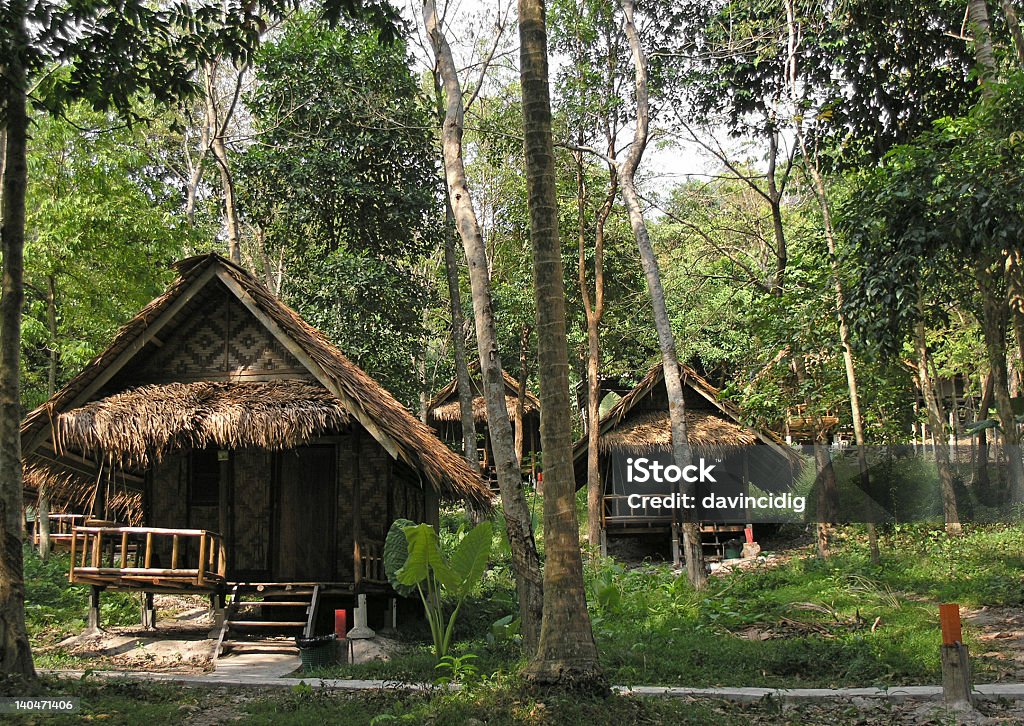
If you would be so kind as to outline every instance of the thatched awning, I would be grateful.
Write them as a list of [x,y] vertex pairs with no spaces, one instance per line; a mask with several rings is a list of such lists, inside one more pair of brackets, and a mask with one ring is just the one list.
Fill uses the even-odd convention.
[[[668,411],[648,411],[625,421],[601,435],[599,441],[599,449],[605,452],[615,450],[636,453],[648,453],[652,450],[671,447],[671,429]],[[726,453],[731,450],[758,443],[758,438],[754,432],[711,411],[687,410],[687,432],[691,447],[706,455]]]
[[337,398],[319,384],[301,381],[229,383],[204,381],[143,386],[107,397],[61,414],[57,417],[55,429],[58,450],[72,448],[87,452],[102,452],[104,459],[132,468],[145,468],[171,450],[215,446],[227,449],[254,447],[275,450],[292,448],[347,425],[351,417]]
[[[50,513],[90,511],[96,493],[97,483],[96,478],[85,476],[82,472],[69,470],[56,463],[37,456],[24,466],[23,485],[26,490],[40,496],[46,496],[50,501]],[[142,491],[121,487],[114,490],[106,504],[117,520],[133,526],[143,524]]]
[[[431,408],[429,414],[431,420],[439,422],[456,422],[461,421],[461,410],[460,401],[457,399]],[[472,407],[474,420],[479,423],[487,421],[486,400],[480,396],[473,399]],[[505,395],[506,407],[510,420],[514,420],[519,399],[510,395]],[[535,413],[538,409],[534,402],[532,394],[524,401],[524,414],[529,415]]]

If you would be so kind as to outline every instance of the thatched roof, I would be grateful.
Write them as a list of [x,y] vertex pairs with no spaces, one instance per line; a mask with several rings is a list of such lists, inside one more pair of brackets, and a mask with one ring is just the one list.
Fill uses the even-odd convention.
[[[727,401],[721,399],[718,390],[689,366],[680,363],[680,373],[683,386],[697,393],[710,404],[710,409],[687,409],[688,433],[691,445],[707,454],[723,454],[736,447],[759,444],[769,445],[781,456],[799,465],[799,457],[784,441],[771,431],[755,428],[744,423],[738,409]],[[642,453],[671,445],[671,429],[667,411],[635,411],[640,402],[659,386],[664,386],[663,366],[659,361],[630,392],[616,403],[600,421],[599,447],[600,451],[622,450],[633,453]],[[574,460],[578,476],[585,468],[588,443],[586,436],[576,443],[574,450]],[[582,483],[578,480],[578,487],[586,483],[583,475]]]
[[[89,510],[96,492],[97,480],[77,472],[67,470],[55,463],[36,457],[31,465],[24,469],[23,486],[28,491],[42,493],[50,498],[50,512],[55,513]],[[141,525],[144,518],[142,503],[142,492],[129,490],[122,486],[114,490],[106,505],[118,520],[132,526]]]
[[211,445],[226,449],[253,447],[275,450],[292,448],[349,424],[350,416],[339,400],[317,383],[296,380],[265,382],[201,382],[148,385],[113,395],[59,415],[55,426],[59,451],[70,447],[83,451],[102,451],[124,467],[145,468],[173,449],[204,448]]
[[[602,434],[599,439],[599,447],[602,451],[619,450],[643,453],[655,448],[667,448],[671,446],[671,428],[668,411],[648,411],[631,418],[620,425]],[[758,443],[756,434],[739,424],[712,412],[688,410],[686,418],[690,445],[704,455],[722,455],[733,449]]]
[[329,341],[271,293],[256,277],[215,253],[185,259],[175,265],[179,276],[161,296],[155,299],[118,331],[111,344],[51,399],[28,415],[22,426],[23,453],[28,469],[36,464],[36,450],[55,435],[58,416],[93,401],[102,385],[148,344],[162,326],[181,309],[186,301],[208,284],[218,279],[273,335],[341,405],[343,410],[366,429],[392,456],[420,472],[441,495],[468,500],[482,507],[490,507],[491,494],[462,458],[449,449],[388,392],[353,363]]
[[[457,378],[453,378],[447,385],[438,392],[428,404],[427,408],[428,422],[456,422],[461,420],[461,407],[459,398]],[[471,366],[471,385],[475,395],[473,401],[473,414],[475,422],[487,422],[486,401],[482,394],[479,378],[479,364],[475,361]],[[503,369],[506,408],[510,419],[514,419],[518,398],[518,381]],[[527,389],[524,400],[524,415],[535,415],[540,409],[540,401]]]

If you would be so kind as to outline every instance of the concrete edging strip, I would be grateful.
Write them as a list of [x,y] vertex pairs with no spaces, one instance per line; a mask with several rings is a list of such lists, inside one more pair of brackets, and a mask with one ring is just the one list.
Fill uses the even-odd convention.
[[[903,686],[888,688],[807,688],[781,689],[748,687],[718,687],[706,688],[655,686],[614,686],[613,690],[619,694],[652,697],[720,699],[737,702],[754,702],[766,699],[784,702],[805,702],[859,699],[878,699],[896,702],[942,700],[941,686]],[[458,686],[449,686],[388,680],[371,680],[244,676],[209,674],[190,674],[137,671],[89,671],[89,677],[170,683],[185,686],[271,688],[289,689],[302,683],[314,688],[355,691],[388,689],[414,691],[433,690],[458,690]],[[1024,683],[986,684],[974,686],[975,696],[984,700],[1008,699],[1013,700],[1024,700]],[[64,678],[83,678],[86,672],[45,669],[40,669],[39,673]]]

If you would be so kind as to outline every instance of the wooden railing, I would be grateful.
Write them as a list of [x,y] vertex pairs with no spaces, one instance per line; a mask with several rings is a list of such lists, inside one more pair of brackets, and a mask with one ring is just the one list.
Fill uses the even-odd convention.
[[[72,537],[72,531],[75,525],[84,523],[87,515],[77,514],[49,514],[50,540],[52,547],[69,547]],[[33,544],[38,547],[40,538],[40,521],[38,513],[33,521],[32,532]]]
[[[223,540],[220,534],[204,530],[117,526],[74,526],[71,538],[71,556],[70,581],[90,584],[138,587],[145,585],[187,586],[201,589],[213,587],[224,580],[226,573],[226,558]],[[161,554],[169,550],[169,563],[161,563]]]
[[363,581],[381,583],[387,581],[383,561],[383,549],[381,545],[371,542],[364,542],[358,544],[356,549],[355,580],[357,585]]

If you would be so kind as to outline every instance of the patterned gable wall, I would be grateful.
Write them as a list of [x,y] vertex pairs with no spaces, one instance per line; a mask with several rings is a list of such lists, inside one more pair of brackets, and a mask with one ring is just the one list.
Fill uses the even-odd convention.
[[179,323],[172,322],[174,329],[159,336],[163,344],[122,374],[132,385],[173,381],[218,380],[262,380],[280,378],[311,378],[306,370],[241,303],[228,289],[219,283],[212,283],[179,313]]

